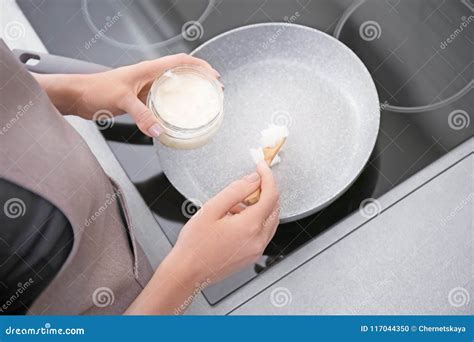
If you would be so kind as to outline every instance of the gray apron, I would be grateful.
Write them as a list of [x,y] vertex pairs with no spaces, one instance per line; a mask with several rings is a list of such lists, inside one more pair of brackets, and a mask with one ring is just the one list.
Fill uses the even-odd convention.
[[[72,250],[60,271],[29,309],[29,314],[61,315],[88,314],[122,314],[144,287],[152,275],[152,269],[142,250],[135,240],[132,226],[126,212],[126,204],[120,190],[105,173],[83,139],[59,113],[36,81],[13,56],[7,46],[0,39],[0,176],[41,196],[57,207],[68,219],[73,229],[74,239]],[[125,214],[128,228],[123,222],[120,212],[120,206]]]

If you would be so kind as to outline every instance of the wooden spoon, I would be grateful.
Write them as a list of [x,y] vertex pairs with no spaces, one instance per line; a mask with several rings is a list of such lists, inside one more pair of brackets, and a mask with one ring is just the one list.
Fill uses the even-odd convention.
[[[264,147],[263,149],[264,159],[266,163],[270,166],[272,162],[275,157],[279,152],[286,140],[286,137],[284,137],[279,140],[275,146],[271,147]],[[247,206],[255,204],[259,200],[261,191],[260,188],[246,198],[243,202]]]

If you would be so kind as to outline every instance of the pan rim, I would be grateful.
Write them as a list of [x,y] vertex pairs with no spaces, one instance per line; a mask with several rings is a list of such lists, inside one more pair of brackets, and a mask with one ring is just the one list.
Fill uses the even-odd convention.
[[[217,35],[203,43],[192,51],[189,55],[194,55],[207,46],[221,38],[234,33],[260,27],[282,27],[282,26],[310,31],[326,38],[335,43],[337,47],[346,52],[359,66],[362,73],[366,75],[369,82],[368,86],[373,95],[373,99],[376,109],[373,114],[375,117],[374,127],[371,127],[372,136],[368,138],[367,148],[361,159],[360,165],[356,170],[350,181],[337,192],[319,205],[311,209],[298,214],[291,215],[280,219],[280,223],[289,223],[309,216],[328,206],[336,200],[350,188],[359,177],[365,168],[374,149],[380,129],[380,103],[377,90],[373,79],[368,69],[359,57],[346,45],[331,35],[314,28],[299,24],[280,22],[269,22],[267,23],[259,23],[247,25],[235,28]],[[179,192],[185,197],[188,198],[183,192],[176,187]]]

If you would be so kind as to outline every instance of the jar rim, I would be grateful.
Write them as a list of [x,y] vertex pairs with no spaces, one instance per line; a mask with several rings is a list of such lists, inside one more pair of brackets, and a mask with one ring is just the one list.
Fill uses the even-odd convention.
[[[218,121],[223,112],[223,92],[221,86],[213,76],[202,66],[190,64],[183,64],[167,69],[160,74],[153,82],[148,93],[147,100],[147,106],[157,118],[162,126],[165,128],[165,133],[177,138],[186,139],[191,139],[207,132],[207,129],[211,129]],[[173,125],[162,118],[156,108],[153,102],[153,95],[158,87],[162,84],[168,72],[177,73],[191,73],[199,76],[205,79],[213,85],[213,87],[216,91],[218,97],[219,105],[218,109],[212,119],[206,123],[198,127],[189,128],[185,128]],[[190,135],[187,138],[186,135]]]

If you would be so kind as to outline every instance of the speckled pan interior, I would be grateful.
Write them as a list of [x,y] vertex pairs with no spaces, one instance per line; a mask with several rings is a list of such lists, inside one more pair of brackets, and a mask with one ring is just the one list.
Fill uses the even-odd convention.
[[255,167],[248,150],[259,145],[260,131],[272,123],[287,125],[290,133],[281,153],[282,162],[273,168],[281,194],[281,221],[288,222],[305,217],[325,207],[343,193],[356,179],[365,165],[373,149],[379,129],[380,114],[378,96],[371,76],[361,61],[350,49],[334,38],[317,30],[294,24],[269,23],[252,25],[233,30],[216,37],[196,49],[193,54],[210,62],[221,74],[224,85],[224,120],[216,136],[206,146],[193,150],[180,150],[172,149],[155,142],[161,165],[169,180],[185,197],[203,202],[217,193],[233,180],[253,171]]

